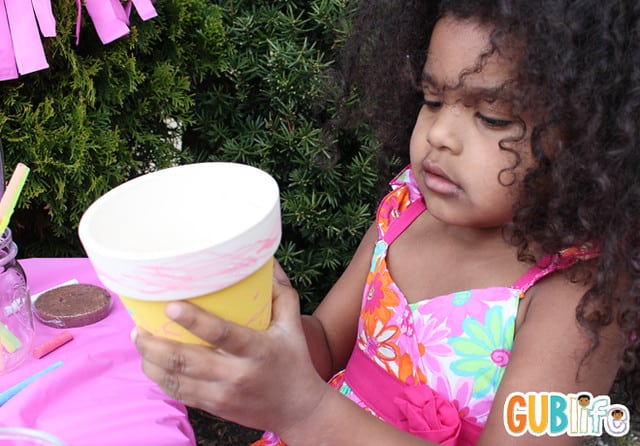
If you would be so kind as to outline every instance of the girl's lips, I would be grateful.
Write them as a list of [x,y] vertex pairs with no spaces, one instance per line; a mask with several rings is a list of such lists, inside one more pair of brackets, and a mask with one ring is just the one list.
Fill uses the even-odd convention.
[[461,187],[452,181],[441,168],[434,164],[426,162],[424,165],[424,185],[430,190],[443,195],[455,195],[461,191]]

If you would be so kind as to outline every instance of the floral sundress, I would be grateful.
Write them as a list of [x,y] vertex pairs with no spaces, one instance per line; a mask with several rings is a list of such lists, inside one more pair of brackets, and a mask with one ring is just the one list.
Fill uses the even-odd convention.
[[[543,259],[510,287],[493,287],[461,291],[413,303],[409,303],[390,275],[386,259],[389,246],[426,208],[410,169],[406,168],[391,182],[392,190],[382,201],[378,209],[376,221],[379,233],[364,291],[359,320],[357,341],[347,368],[334,376],[328,383],[368,412],[404,430],[431,441],[451,446],[475,444],[487,419],[495,395],[509,358],[514,339],[515,323],[519,302],[529,287],[544,276],[574,263],[579,258],[590,258],[598,253],[592,245],[569,249]],[[268,432],[252,446],[276,446],[285,444],[275,434]]]

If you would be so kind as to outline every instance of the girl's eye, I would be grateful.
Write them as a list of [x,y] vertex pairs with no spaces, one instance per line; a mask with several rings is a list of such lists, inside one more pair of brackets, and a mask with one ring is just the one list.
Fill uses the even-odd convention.
[[429,110],[434,111],[438,110],[442,105],[441,101],[425,99],[423,101],[423,105],[427,107]]
[[482,114],[478,114],[479,119],[484,123],[487,127],[497,129],[502,129],[507,127],[511,125],[513,121],[494,118]]

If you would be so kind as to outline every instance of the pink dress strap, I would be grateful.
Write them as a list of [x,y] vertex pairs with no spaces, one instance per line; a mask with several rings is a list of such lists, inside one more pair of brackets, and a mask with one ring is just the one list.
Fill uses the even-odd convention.
[[568,248],[554,254],[549,254],[543,257],[537,264],[532,267],[521,277],[514,283],[513,288],[517,289],[521,291],[521,297],[523,297],[527,290],[542,278],[556,271],[568,268],[580,260],[587,260],[599,256],[599,248],[596,243],[588,242],[580,246]]
[[392,191],[385,196],[380,203],[376,215],[376,222],[378,226],[378,241],[382,241],[388,246],[414,221],[416,217],[422,213],[426,208],[423,198],[413,176],[410,166],[406,166],[390,183]]
[[426,384],[412,384],[404,383],[387,372],[373,361],[356,345],[345,370],[345,381],[349,386],[368,406],[374,410],[376,415],[397,428],[429,441],[446,446],[471,446],[476,444],[483,427],[462,418],[453,403]]
[[539,280],[557,270],[557,266],[554,261],[554,255],[547,255],[532,267],[514,283],[513,288],[517,289],[521,291],[523,297],[525,292]]
[[398,218],[393,221],[383,236],[383,240],[387,243],[388,246],[420,215],[426,208],[426,206],[423,200],[416,200],[411,203],[408,208],[403,211]]

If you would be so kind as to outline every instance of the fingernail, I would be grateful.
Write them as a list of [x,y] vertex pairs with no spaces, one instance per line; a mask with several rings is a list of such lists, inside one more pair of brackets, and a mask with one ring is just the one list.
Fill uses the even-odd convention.
[[135,342],[138,335],[138,333],[136,327],[135,327],[131,330],[130,335],[130,337],[133,342]]
[[181,310],[181,309],[179,305],[175,303],[169,303],[165,308],[165,314],[171,319],[175,319],[180,316]]

